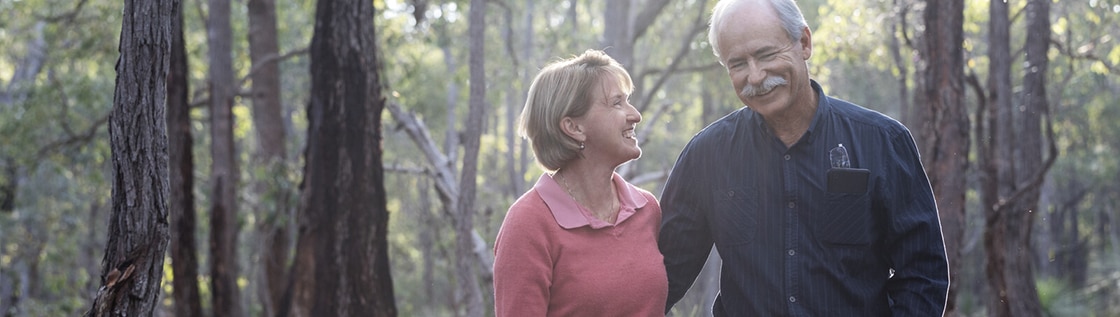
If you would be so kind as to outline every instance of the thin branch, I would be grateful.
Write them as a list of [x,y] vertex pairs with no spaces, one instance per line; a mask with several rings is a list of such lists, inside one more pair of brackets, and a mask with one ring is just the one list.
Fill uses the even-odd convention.
[[444,153],[440,152],[439,147],[430,135],[429,130],[423,122],[412,113],[404,110],[394,102],[387,102],[386,106],[393,117],[425,155],[429,163],[434,167],[437,192],[447,200],[449,206],[455,206],[459,196],[454,174],[450,168],[453,164]]
[[[234,95],[241,97],[249,97],[252,93],[248,90],[241,89],[252,77],[254,73],[258,71],[266,64],[275,62],[278,63],[297,56],[307,54],[309,51],[308,47],[303,47],[281,55],[273,54],[266,56],[258,63],[253,65],[248,73],[237,84],[238,90]],[[195,97],[196,98],[187,105],[192,109],[208,105],[211,97],[207,94],[203,94]]]
[[79,135],[73,135],[63,139],[53,141],[46,144],[37,151],[37,157],[41,160],[49,154],[58,149],[76,144],[89,143],[104,124],[110,119],[108,113],[106,115],[94,121],[92,125]]
[[[649,103],[652,98],[676,71],[685,56],[692,51],[690,44],[695,36],[707,28],[706,22],[702,22],[706,12],[704,6],[700,6],[699,14],[694,22],[693,27],[684,38],[681,46],[667,69],[662,72],[664,76],[660,77],[653,87],[645,94],[645,98],[638,103],[639,111],[645,111]],[[646,75],[644,71],[639,77],[644,79]]]
[[[1064,46],[1059,40],[1051,38],[1051,43],[1056,46],[1057,50],[1063,55],[1075,60],[1085,60],[1099,62],[1108,70],[1110,74],[1120,74],[1120,69],[1115,65],[1110,65],[1108,60],[1102,58],[1091,52],[1081,53],[1080,54],[1073,52],[1073,48]],[[1090,43],[1089,45],[1096,45],[1096,43]]]
[[[646,32],[668,4],[671,0],[650,0],[651,3],[646,3],[642,11],[637,16],[631,29],[634,30],[634,34],[629,39],[630,44],[636,43],[637,39],[641,37]],[[706,8],[706,2],[696,5],[701,8]]]
[[645,76],[666,73],[676,74],[689,73],[700,73],[715,70],[723,67],[717,62],[713,62],[708,64],[703,65],[699,65],[679,67],[674,70],[657,68],[653,68],[645,70],[642,75],[643,77]]
[[253,75],[266,65],[272,63],[278,63],[293,57],[306,54],[310,51],[308,47],[303,47],[298,49],[297,49],[281,55],[271,54],[266,56],[258,63],[254,64],[246,75],[238,83],[237,87],[242,87],[251,79]]
[[426,168],[411,166],[404,166],[395,164],[391,165],[387,164],[383,164],[383,168],[385,172],[399,173],[404,174],[408,174],[431,175],[430,170]]
[[505,39],[505,47],[510,58],[510,62],[514,69],[520,68],[520,63],[517,57],[516,51],[514,48],[514,41],[510,40],[513,36],[513,11],[511,7],[503,1],[489,0],[487,4],[494,4],[502,8],[504,13],[503,17],[505,21],[505,27],[502,32]]
[[1027,194],[1036,191],[1042,184],[1046,175],[1055,162],[1059,152],[1056,145],[1052,123],[1053,119],[1049,111],[1049,105],[1043,108],[1043,115],[1047,118],[1045,122],[1046,126],[1046,132],[1049,145],[1048,157],[1042,168],[1037,171],[1025,184],[1019,184],[1018,189],[1008,198],[1000,201],[992,208],[998,213],[1006,212],[1013,202],[1017,201]]
[[82,9],[88,2],[88,0],[80,0],[75,6],[74,8],[66,12],[57,15],[49,16],[38,16],[37,18],[46,22],[51,23],[63,22],[64,20],[67,24],[70,22],[80,13]]

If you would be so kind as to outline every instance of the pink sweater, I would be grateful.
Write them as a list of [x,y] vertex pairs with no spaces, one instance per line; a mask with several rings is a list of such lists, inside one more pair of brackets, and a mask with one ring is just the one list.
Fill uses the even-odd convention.
[[656,242],[662,211],[653,195],[626,182],[616,173],[613,179],[621,204],[617,223],[612,225],[593,217],[576,203],[550,176],[542,175],[535,186],[512,205],[503,222],[495,243],[494,285],[497,316],[663,316],[668,288],[665,267]]

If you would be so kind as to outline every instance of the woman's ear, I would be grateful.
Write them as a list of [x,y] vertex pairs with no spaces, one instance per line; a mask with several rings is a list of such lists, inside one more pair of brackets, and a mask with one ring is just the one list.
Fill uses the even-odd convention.
[[563,117],[560,122],[560,129],[567,135],[577,141],[581,142],[585,141],[585,137],[582,130],[582,127],[578,121],[571,117]]

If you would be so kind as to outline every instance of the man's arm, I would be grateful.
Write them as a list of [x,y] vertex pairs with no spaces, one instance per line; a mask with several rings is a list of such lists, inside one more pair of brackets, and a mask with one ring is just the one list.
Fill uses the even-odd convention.
[[666,306],[666,313],[678,301],[682,298],[698,276],[711,250],[713,243],[707,221],[702,211],[704,195],[690,179],[695,173],[689,166],[686,159],[687,148],[671,173],[661,199],[662,221],[658,242],[659,248],[664,257],[669,283],[669,290]]
[[949,270],[938,212],[930,185],[911,135],[907,132],[896,136],[892,142],[890,162],[895,163],[890,166],[887,176],[890,180],[885,187],[889,220],[888,224],[887,250],[894,274],[888,283],[888,290],[893,301],[892,310],[894,316],[940,316],[944,312],[949,282]]

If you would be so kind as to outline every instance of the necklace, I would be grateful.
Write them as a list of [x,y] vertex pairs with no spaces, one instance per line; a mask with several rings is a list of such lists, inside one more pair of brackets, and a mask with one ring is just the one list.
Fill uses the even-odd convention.
[[565,190],[578,204],[583,206],[591,212],[592,216],[609,223],[613,224],[619,208],[617,198],[613,199],[606,211],[601,213],[596,210],[589,204],[585,203],[574,194],[567,182],[565,176],[560,174],[559,171],[553,175],[559,176],[560,183]]

